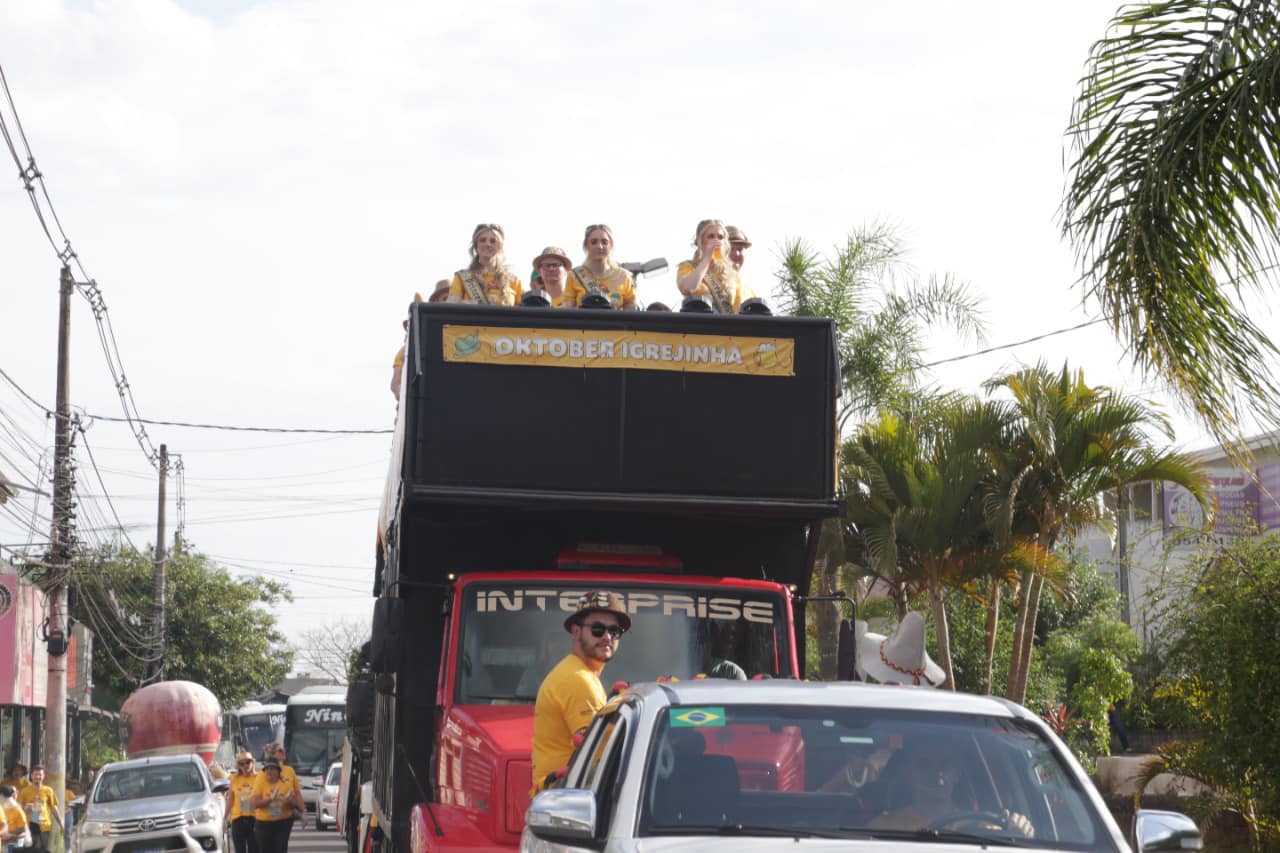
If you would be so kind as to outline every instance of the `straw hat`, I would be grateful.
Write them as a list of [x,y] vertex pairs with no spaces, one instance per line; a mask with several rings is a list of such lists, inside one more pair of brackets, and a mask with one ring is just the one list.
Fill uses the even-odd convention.
[[926,629],[924,619],[919,613],[912,611],[907,614],[892,635],[886,636],[868,631],[867,622],[856,620],[855,629],[858,674],[865,679],[867,675],[884,684],[904,684],[936,687],[943,682],[945,674],[942,668],[930,658],[925,649]]
[[573,264],[563,249],[555,246],[546,246],[538,256],[533,259],[532,265],[536,270],[544,258],[550,258],[561,261],[567,270],[573,268]]
[[744,248],[748,248],[752,246],[744,231],[737,227],[731,225],[726,227],[727,237],[730,245],[740,245]]
[[566,631],[570,630],[573,625],[582,623],[586,616],[593,612],[608,612],[615,615],[624,631],[630,630],[632,623],[631,617],[626,611],[622,598],[616,593],[608,591],[593,591],[582,595],[578,600],[575,611],[565,620],[564,625]]

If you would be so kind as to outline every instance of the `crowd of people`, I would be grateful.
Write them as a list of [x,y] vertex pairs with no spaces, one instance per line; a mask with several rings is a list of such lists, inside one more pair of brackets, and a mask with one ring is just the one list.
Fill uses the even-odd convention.
[[[609,225],[596,223],[585,228],[582,244],[584,261],[576,267],[564,249],[548,245],[533,259],[528,291],[520,277],[511,270],[504,256],[505,232],[497,223],[482,223],[474,228],[469,249],[471,263],[448,279],[441,279],[428,299],[416,294],[417,301],[464,303],[506,306],[534,306],[556,308],[600,307],[621,310],[641,310],[633,275],[612,259],[616,240]],[[744,232],[717,219],[699,221],[694,233],[692,258],[678,264],[676,285],[685,301],[692,299],[698,309],[714,313],[743,313],[760,302],[741,274],[746,251],[752,244]],[[405,349],[401,347],[394,358],[391,390],[398,400]],[[644,309],[652,311],[671,311],[667,304],[653,300]]]
[[51,850],[55,828],[61,828],[62,820],[57,797],[53,789],[45,784],[45,769],[43,765],[34,765],[28,778],[26,766],[16,761],[0,781],[0,839],[6,851],[18,848],[37,850]]

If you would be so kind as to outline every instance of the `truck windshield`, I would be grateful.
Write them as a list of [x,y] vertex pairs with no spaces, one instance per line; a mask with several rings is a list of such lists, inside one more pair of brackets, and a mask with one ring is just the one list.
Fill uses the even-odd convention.
[[[603,676],[605,683],[652,681],[662,677],[692,678],[697,675],[742,679],[760,675],[773,677],[792,676],[783,596],[767,591],[679,585],[612,584],[607,587],[623,596],[633,620],[632,631],[624,635]],[[458,674],[455,701],[460,704],[533,703],[543,678],[571,649],[571,640],[562,625],[587,587],[543,583],[535,586],[475,584],[466,589],[457,664]]]

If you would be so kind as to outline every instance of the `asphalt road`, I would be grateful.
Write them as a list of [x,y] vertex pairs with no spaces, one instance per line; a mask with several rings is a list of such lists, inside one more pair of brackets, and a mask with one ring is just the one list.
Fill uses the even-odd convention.
[[289,853],[345,853],[345,845],[342,838],[337,832],[330,829],[318,831],[314,828],[314,824],[309,822],[304,829],[301,825],[296,824],[290,837],[289,848]]

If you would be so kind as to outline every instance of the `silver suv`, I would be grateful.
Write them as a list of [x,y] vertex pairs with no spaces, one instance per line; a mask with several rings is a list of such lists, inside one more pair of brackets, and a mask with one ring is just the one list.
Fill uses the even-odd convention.
[[227,780],[213,780],[202,760],[195,754],[146,758],[107,764],[102,768],[86,802],[84,811],[75,826],[72,838],[72,853],[223,853],[224,792],[230,786]]

